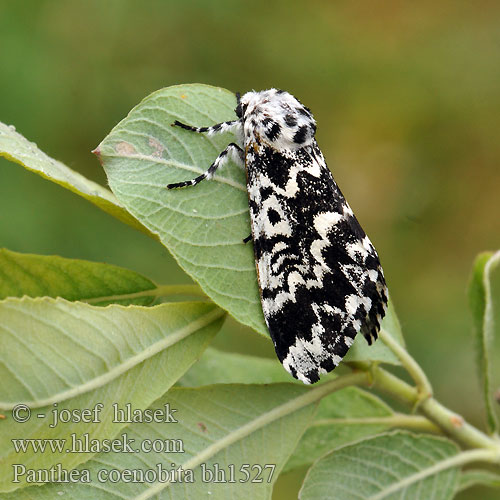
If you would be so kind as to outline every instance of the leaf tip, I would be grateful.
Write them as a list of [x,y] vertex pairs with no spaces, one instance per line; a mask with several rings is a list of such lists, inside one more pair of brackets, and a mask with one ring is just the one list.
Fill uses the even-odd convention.
[[99,146],[95,148],[95,149],[90,152],[95,155],[97,155],[96,156],[101,164],[102,164],[101,151]]

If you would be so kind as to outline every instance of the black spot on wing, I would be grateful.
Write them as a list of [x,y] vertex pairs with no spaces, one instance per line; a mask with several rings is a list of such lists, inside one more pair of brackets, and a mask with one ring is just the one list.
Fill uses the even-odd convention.
[[273,225],[279,222],[280,222],[281,218],[280,214],[275,210],[271,208],[270,208],[267,213],[269,220]]

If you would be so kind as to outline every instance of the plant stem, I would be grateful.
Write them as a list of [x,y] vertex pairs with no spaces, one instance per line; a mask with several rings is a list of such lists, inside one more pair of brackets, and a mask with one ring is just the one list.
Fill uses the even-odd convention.
[[374,386],[390,394],[411,407],[415,408],[443,431],[458,442],[467,447],[494,450],[500,457],[500,441],[485,434],[465,421],[463,417],[451,411],[432,397],[432,387],[422,369],[403,347],[398,344],[388,332],[380,330],[380,339],[395,353],[416,384],[416,388],[412,387],[392,374],[377,366],[371,368],[374,379]]
[[420,394],[420,400],[424,400],[428,397],[432,396],[433,392],[432,387],[427,377],[419,365],[401,345],[397,343],[389,333],[382,329],[381,329],[379,333],[380,338],[398,358],[402,364],[414,381]]
[[371,372],[373,376],[373,384],[376,389],[382,390],[406,405],[414,406],[418,399],[418,394],[416,389],[389,372],[377,366],[372,368]]
[[497,461],[500,461],[500,441],[490,437],[465,421],[463,417],[451,411],[433,398],[429,398],[421,404],[419,411],[426,416],[440,427],[447,433],[466,446],[478,448],[484,448],[497,451]]
[[[466,447],[475,448],[485,448],[494,451],[500,455],[500,441],[491,438],[465,421],[461,416],[449,410],[440,403],[431,397],[422,402],[418,408],[419,412],[437,425],[448,435]],[[372,372],[374,377],[374,387],[383,391],[412,407],[419,401],[420,396],[417,390],[395,376],[380,367],[376,367]]]

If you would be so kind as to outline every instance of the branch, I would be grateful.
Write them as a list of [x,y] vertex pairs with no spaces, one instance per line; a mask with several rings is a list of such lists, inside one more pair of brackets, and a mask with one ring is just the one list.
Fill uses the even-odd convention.
[[[500,441],[485,434],[465,421],[463,417],[453,412],[431,397],[420,403],[418,408],[419,412],[425,416],[439,427],[448,435],[463,445],[470,448],[484,448],[492,451],[498,455],[496,460],[500,460]],[[418,390],[380,367],[375,367],[372,371],[374,379],[374,388],[384,391],[409,406],[414,407],[421,399]]]
[[414,381],[420,394],[420,398],[417,404],[421,401],[433,395],[432,387],[427,377],[419,365],[401,345],[399,345],[389,333],[382,329],[381,329],[379,333],[380,338],[398,358],[402,364]]

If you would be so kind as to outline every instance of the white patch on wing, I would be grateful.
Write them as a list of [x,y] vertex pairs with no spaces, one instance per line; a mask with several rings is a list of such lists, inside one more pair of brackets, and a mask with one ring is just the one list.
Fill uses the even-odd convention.
[[286,357],[283,361],[283,365],[288,372],[292,373],[292,367],[296,372],[297,378],[307,384],[311,384],[310,380],[306,378],[305,373],[315,371],[319,368],[308,353],[305,341],[298,336],[295,341],[294,345],[290,346],[289,351]]
[[346,245],[346,250],[348,254],[354,261],[359,262],[360,260],[364,261],[369,254],[369,250],[365,246],[362,241],[358,241]]
[[353,212],[349,205],[346,202],[343,209],[343,214],[347,216],[347,215],[352,216],[353,216]]
[[276,185],[266,176],[261,174],[259,177],[260,184],[259,188],[272,188],[272,190],[278,194],[287,198],[291,198],[295,197],[299,193],[299,189],[297,181],[297,174],[304,169],[298,164],[291,167],[288,173],[288,179],[284,189]]
[[361,328],[361,321],[358,319],[356,319],[352,321],[352,326],[357,333]]
[[[346,345],[348,348],[351,347],[354,341],[354,339],[348,336],[344,336],[344,341]],[[356,322],[359,323],[359,322],[360,321]],[[358,327],[357,331],[359,329]]]
[[[283,254],[279,256],[271,267],[272,272],[276,274],[277,274],[280,267],[286,259],[287,260],[299,260],[299,256],[290,254]],[[273,254],[275,253],[273,248]]]
[[342,360],[342,358],[340,356],[336,355],[332,355],[331,358],[335,366],[338,366]]
[[[295,293],[298,285],[304,285],[304,280],[301,274],[296,271],[288,273],[287,282],[289,291],[282,291],[276,294],[275,299],[263,299],[262,302],[264,313],[272,315],[279,311],[287,301],[297,302],[296,301]],[[283,288],[283,279],[281,276],[276,278],[266,273],[268,277],[269,289]],[[261,288],[262,286],[262,279],[261,281]]]
[[335,212],[323,212],[317,214],[314,218],[313,224],[316,230],[323,239],[326,239],[328,233],[342,218],[342,214]]
[[340,266],[340,268],[344,275],[350,283],[356,290],[360,294],[361,294],[363,283],[364,285],[365,268],[362,267],[356,264],[344,264]]
[[316,177],[320,177],[321,175],[321,168],[320,164],[316,161],[311,161],[311,163],[305,167],[304,166],[303,170],[311,175]]
[[367,312],[370,310],[372,303],[370,297],[361,297],[352,293],[351,295],[347,296],[345,301],[346,309],[349,315],[354,316],[360,307],[363,306]]
[[258,205],[260,205],[261,201],[261,189],[260,185],[257,184],[259,183],[249,183],[248,185],[247,183],[247,188],[248,194],[250,199],[256,203]]
[[[292,230],[289,222],[288,217],[279,201],[275,195],[271,195],[265,200],[261,204],[260,210],[257,213],[253,214],[252,221],[253,233],[255,238],[259,238],[263,235],[268,238],[278,235],[281,235],[289,237],[292,235]],[[273,210],[279,214],[280,220],[273,224],[270,219],[268,214],[269,210]]]
[[312,270],[316,278],[315,280],[309,279],[306,284],[307,288],[317,287],[321,287],[324,274],[329,271],[329,268],[324,260],[322,252],[327,247],[331,245],[328,235],[332,228],[343,218],[342,214],[335,212],[321,212],[314,217],[313,224],[316,231],[320,237],[312,242],[310,248],[310,253],[318,264],[315,264]]
[[370,253],[374,252],[374,248],[368,236],[365,236],[362,241],[363,247]]
[[279,241],[273,246],[272,253],[274,254],[280,251],[284,250],[288,248],[288,246],[285,242],[281,241]]

